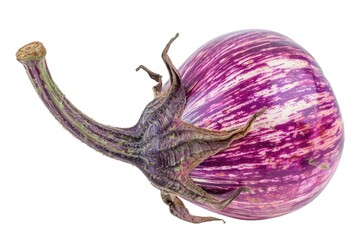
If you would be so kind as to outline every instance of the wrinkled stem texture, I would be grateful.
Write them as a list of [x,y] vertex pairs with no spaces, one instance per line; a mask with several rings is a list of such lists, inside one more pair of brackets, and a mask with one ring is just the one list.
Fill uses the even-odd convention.
[[134,153],[136,144],[138,137],[134,129],[125,129],[104,125],[95,121],[80,111],[67,99],[54,82],[51,76],[45,59],[46,51],[43,45],[39,42],[35,42],[27,45],[18,51],[17,58],[24,66],[29,77],[33,85],[43,102],[57,120],[70,132],[77,138],[96,150],[110,157],[127,162],[132,164],[137,165],[141,162],[141,158]]

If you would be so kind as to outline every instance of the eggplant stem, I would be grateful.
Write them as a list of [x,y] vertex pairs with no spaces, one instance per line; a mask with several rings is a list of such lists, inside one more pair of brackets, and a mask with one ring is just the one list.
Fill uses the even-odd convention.
[[18,61],[20,61],[24,66],[33,85],[43,102],[57,120],[70,132],[77,138],[91,147],[101,152],[106,155],[135,165],[143,164],[147,161],[143,157],[136,153],[136,147],[139,137],[136,128],[120,128],[102,124],[89,117],[80,111],[67,99],[54,82],[49,71],[45,58],[46,50],[42,43],[38,42],[32,42],[19,49],[16,55]]

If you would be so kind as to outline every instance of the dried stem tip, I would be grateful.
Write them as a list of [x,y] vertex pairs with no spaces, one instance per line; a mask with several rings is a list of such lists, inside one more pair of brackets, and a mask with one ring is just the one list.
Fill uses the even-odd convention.
[[17,51],[16,56],[17,60],[21,62],[23,61],[34,60],[39,60],[46,56],[46,50],[42,43],[40,42],[33,42],[24,46]]

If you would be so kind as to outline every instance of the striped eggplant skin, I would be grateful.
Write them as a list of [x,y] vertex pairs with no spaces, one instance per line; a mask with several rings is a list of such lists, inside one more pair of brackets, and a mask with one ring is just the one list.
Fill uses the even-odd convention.
[[289,38],[276,32],[261,30],[247,30],[235,32],[218,37],[199,48],[181,67],[179,71],[186,88],[187,103],[182,117],[184,121],[200,127],[216,130],[224,130],[243,125],[251,115],[266,106],[266,111],[255,123],[247,136],[232,143],[230,147],[205,160],[190,173],[190,177],[201,187],[218,198],[224,197],[239,186],[251,187],[252,193],[241,194],[224,209],[220,210],[202,206],[223,215],[241,219],[264,219],[279,216],[297,210],[313,200],[325,188],[338,166],[344,143],[344,128],[338,104],[332,89],[315,59],[299,45]]

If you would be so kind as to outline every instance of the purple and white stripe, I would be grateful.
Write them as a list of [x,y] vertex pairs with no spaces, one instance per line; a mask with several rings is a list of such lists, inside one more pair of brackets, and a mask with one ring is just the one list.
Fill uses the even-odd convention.
[[221,198],[240,186],[246,186],[252,188],[253,194],[242,194],[226,208],[221,210],[221,214],[242,219],[260,219],[274,217],[296,210],[314,199],[324,188],[334,173],[340,159],[344,140],[343,124],[338,105],[329,83],[325,78],[318,64],[308,52],[289,38],[275,32],[260,30],[247,30],[228,34],[217,38],[204,45],[187,60],[179,70],[187,91],[188,100],[183,116],[184,120],[197,126],[218,130],[240,127],[248,120],[251,115],[265,107],[266,111],[254,124],[251,131],[246,137],[235,142],[227,149],[209,158],[191,172],[190,176],[198,185]]

